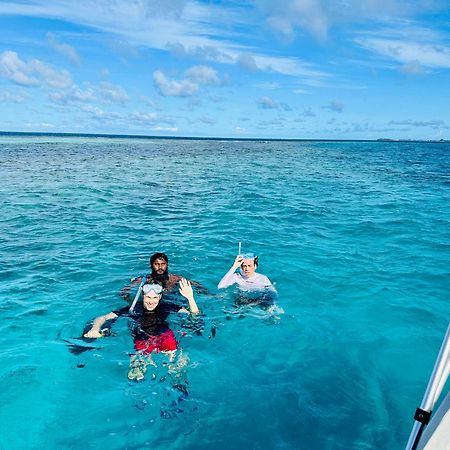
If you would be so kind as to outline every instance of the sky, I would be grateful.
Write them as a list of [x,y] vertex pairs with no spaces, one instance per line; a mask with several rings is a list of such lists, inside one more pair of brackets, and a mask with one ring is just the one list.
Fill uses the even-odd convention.
[[134,135],[282,139],[450,139],[450,0],[238,0],[220,1],[163,0],[50,0],[0,1],[0,131],[130,134]]

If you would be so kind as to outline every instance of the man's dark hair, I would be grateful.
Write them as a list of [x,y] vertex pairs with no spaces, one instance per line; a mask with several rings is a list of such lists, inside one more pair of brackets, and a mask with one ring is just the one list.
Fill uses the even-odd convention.
[[157,252],[152,255],[150,259],[150,266],[152,266],[154,262],[158,259],[164,259],[168,265],[168,258],[166,254],[161,252]]

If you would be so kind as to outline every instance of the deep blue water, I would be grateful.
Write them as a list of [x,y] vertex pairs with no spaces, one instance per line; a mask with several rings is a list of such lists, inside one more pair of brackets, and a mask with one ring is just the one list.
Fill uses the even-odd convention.
[[[397,449],[405,446],[412,424],[412,415],[420,402],[450,316],[450,143],[351,142],[288,142],[126,139],[39,137],[0,137],[0,198],[2,209],[0,232],[0,449],[319,449]],[[175,317],[171,325],[178,335],[184,330],[181,346],[189,358],[187,373],[189,396],[181,401],[168,381],[158,381],[166,374],[160,364],[155,379],[137,383],[127,381],[128,354],[133,348],[126,319],[118,319],[113,329],[116,335],[99,341],[99,348],[77,355],[70,353],[64,339],[79,336],[87,320],[125,305],[117,292],[130,278],[147,272],[149,256],[157,250],[169,254],[171,271],[202,282],[212,294],[196,296],[204,315],[203,335],[196,334]],[[244,250],[259,254],[261,271],[275,283],[284,314],[271,318],[255,308],[235,313],[232,291],[218,292],[215,286],[233,262],[240,240]],[[160,411],[171,411],[171,418],[163,417]]]

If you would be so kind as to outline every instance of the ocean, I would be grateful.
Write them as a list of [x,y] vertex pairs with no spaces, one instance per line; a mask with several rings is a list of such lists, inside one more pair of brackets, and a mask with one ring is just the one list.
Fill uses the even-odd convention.
[[[2,215],[0,229],[0,449],[264,449],[351,450],[404,448],[450,317],[450,143],[417,142],[336,142],[212,140],[77,136],[0,136],[0,195]],[[182,396],[170,381],[162,354],[156,357],[158,368],[149,368],[144,381],[138,383],[127,380],[129,354],[134,351],[127,318],[119,318],[112,328],[112,335],[98,340],[92,349],[75,354],[69,348],[90,319],[126,305],[118,293],[133,277],[148,273],[149,256],[159,250],[168,254],[170,271],[201,282],[210,292],[195,295],[202,314],[197,329],[174,314],[170,323],[189,362],[184,372],[188,393]],[[217,283],[233,263],[240,241],[243,251],[259,255],[259,270],[276,285],[279,311],[273,315],[257,307],[235,308],[235,290],[217,290]]]

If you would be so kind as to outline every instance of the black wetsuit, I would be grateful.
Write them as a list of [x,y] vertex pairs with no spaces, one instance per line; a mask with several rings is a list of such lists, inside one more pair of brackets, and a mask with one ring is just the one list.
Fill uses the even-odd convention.
[[128,316],[133,320],[132,329],[132,337],[136,340],[145,340],[152,336],[156,336],[164,333],[169,330],[167,319],[171,312],[178,312],[181,307],[170,303],[166,303],[160,302],[153,311],[148,311],[143,308],[142,304],[136,306],[135,310],[130,315],[129,306],[124,307],[118,310],[112,312],[118,316]]

